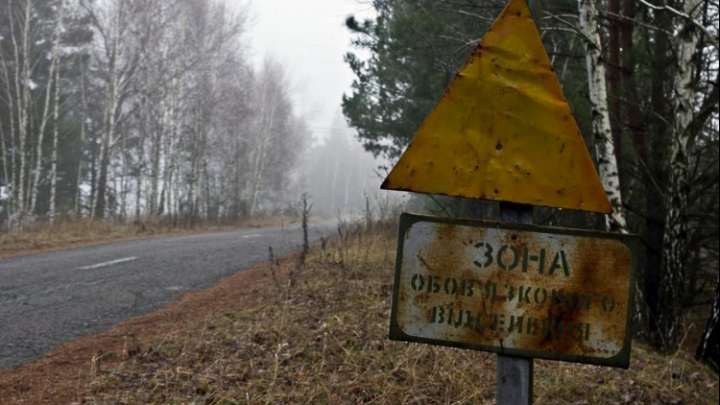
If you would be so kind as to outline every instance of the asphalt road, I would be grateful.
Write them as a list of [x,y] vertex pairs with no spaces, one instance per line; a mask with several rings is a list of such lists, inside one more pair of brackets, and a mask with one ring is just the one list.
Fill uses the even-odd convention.
[[[249,266],[267,260],[269,245],[277,255],[297,249],[302,243],[302,232],[298,223],[281,228],[247,229],[229,232],[158,238],[108,244],[62,251],[45,253],[0,260],[0,369],[21,365],[41,357],[46,352],[65,343],[107,328],[125,319],[150,312],[177,298],[181,293],[212,286],[222,277],[241,271]],[[335,221],[309,224],[309,236],[311,243],[318,241],[321,236],[328,236],[335,230]]]

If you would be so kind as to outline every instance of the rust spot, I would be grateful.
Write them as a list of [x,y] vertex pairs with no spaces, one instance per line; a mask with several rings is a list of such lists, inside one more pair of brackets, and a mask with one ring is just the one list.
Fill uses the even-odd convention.
[[413,298],[416,304],[420,305],[427,304],[430,300],[430,294],[425,292],[417,294],[414,298]]

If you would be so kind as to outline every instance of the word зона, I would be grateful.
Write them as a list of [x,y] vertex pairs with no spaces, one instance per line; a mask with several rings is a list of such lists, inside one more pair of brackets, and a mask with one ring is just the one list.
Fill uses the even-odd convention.
[[[503,245],[497,250],[489,243],[485,242],[475,243],[474,246],[479,249],[482,256],[478,260],[474,260],[473,264],[479,268],[484,269],[489,267],[495,263],[502,270],[512,271],[522,264],[521,271],[526,273],[533,262],[537,263],[537,270],[539,274],[544,274],[546,266],[546,248],[541,248],[538,254],[530,254],[528,247],[522,248],[522,252],[516,246],[510,245]],[[556,252],[547,273],[549,275],[553,275],[557,270],[561,269],[565,277],[570,277],[570,272],[564,250]]]

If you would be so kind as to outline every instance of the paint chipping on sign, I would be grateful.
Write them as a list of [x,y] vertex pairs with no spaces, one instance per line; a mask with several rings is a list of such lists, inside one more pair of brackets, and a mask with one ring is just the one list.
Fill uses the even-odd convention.
[[631,282],[634,242],[632,237],[582,231],[435,218],[403,214],[390,337],[401,340],[422,341],[526,356],[602,364],[626,367],[629,360],[629,304],[632,298]]

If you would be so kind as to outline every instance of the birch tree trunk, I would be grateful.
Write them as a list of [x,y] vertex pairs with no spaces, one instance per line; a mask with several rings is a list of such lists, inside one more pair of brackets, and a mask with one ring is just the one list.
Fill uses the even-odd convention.
[[[11,150],[17,151],[15,126],[14,117],[15,109],[14,98],[12,95],[11,88],[12,84],[10,78],[6,61],[2,52],[0,52],[0,58],[2,58],[4,80],[6,84],[6,95],[8,102],[9,115],[10,140]],[[12,219],[15,215],[15,209],[17,206],[17,199],[18,193],[16,192],[19,182],[16,178],[17,174],[15,170],[17,165],[16,157],[18,154],[17,152],[10,155],[11,163],[11,169],[9,173],[10,182],[12,183],[9,214],[9,228],[14,229],[17,224],[13,223]],[[3,161],[5,164],[6,160],[4,157]],[[3,171],[8,174],[7,170]]]
[[[18,140],[20,160],[16,199],[17,214],[18,220],[18,229],[25,227],[25,217],[26,207],[25,188],[27,164],[27,157],[26,150],[30,93],[29,87],[30,83],[29,42],[28,38],[32,3],[32,0],[26,0],[26,6],[24,12],[24,20],[22,44],[22,50],[20,50],[15,33],[14,22],[14,18],[9,18],[15,70],[14,77],[17,101]],[[12,0],[10,0],[9,10],[12,10]],[[23,56],[23,63],[21,64],[21,53]],[[21,77],[21,65],[22,67],[22,80]]]
[[145,156],[145,147],[147,128],[147,121],[145,117],[145,111],[147,107],[147,98],[144,94],[140,96],[140,110],[138,113],[138,128],[140,137],[139,137],[137,149],[138,167],[138,171],[136,179],[135,192],[135,221],[140,220],[142,213],[141,214],[142,185]]
[[[179,77],[182,70],[181,65],[176,62],[170,67],[169,71],[172,76],[169,84],[170,132],[166,138],[164,144],[164,156],[163,181],[158,210],[161,215],[167,213],[171,215],[178,212],[177,208],[173,204],[173,193],[177,199],[177,195],[173,188],[173,174],[177,167],[176,162],[178,157],[178,153],[176,145],[180,142],[180,107],[179,96],[182,91]],[[185,49],[186,41],[186,23],[187,11],[181,6],[180,19],[177,34],[179,38],[177,45],[179,49]]]
[[[687,254],[687,209],[690,190],[688,160],[688,145],[691,134],[690,127],[694,115],[693,106],[693,90],[692,59],[695,54],[699,37],[696,26],[691,21],[683,21],[677,40],[675,68],[676,73],[673,85],[674,94],[673,105],[673,119],[670,150],[669,173],[669,185],[665,202],[666,210],[663,243],[660,291],[660,309],[658,325],[662,348],[667,351],[674,350],[679,336],[679,325],[684,295],[684,265]],[[700,0],[686,0],[684,4],[684,12],[693,18],[700,12],[699,8]]]
[[272,134],[272,126],[274,122],[276,107],[270,99],[269,91],[269,77],[264,77],[265,82],[263,85],[260,118],[261,121],[260,132],[261,139],[256,154],[255,163],[253,169],[253,176],[249,214],[251,218],[254,214],[258,201],[266,157],[266,153],[269,140]]
[[202,218],[206,221],[210,220],[211,209],[210,194],[210,180],[208,170],[207,154],[203,154],[203,176],[202,174],[204,189],[204,209]]
[[119,194],[121,198],[120,205],[120,222],[123,223],[127,220],[127,195],[129,191],[128,188],[128,169],[130,164],[128,159],[129,153],[127,146],[127,137],[123,136],[121,139],[121,149],[122,163]]
[[75,191],[75,214],[76,218],[82,218],[81,205],[82,193],[81,189],[82,181],[82,165],[84,154],[84,149],[86,134],[87,105],[86,76],[85,65],[83,64],[81,68],[81,116],[80,145],[79,158],[77,167]]
[[[207,136],[206,131],[206,123],[204,119],[204,110],[205,106],[200,104],[204,101],[198,100],[195,107],[194,127],[192,136],[191,155],[191,167],[188,200],[191,226],[195,225],[198,216],[200,212],[200,206],[202,190],[202,177],[201,173],[202,167],[202,162],[205,151],[206,140]],[[197,97],[202,97],[202,94]]]
[[606,216],[606,230],[627,233],[627,226],[624,214],[621,195],[619,173],[613,140],[607,98],[606,70],[602,53],[597,10],[594,0],[578,0],[579,18],[579,28],[585,39],[587,73],[588,73],[589,96],[592,109],[592,126],[598,161],[598,172],[613,209],[613,213]]
[[159,126],[155,125],[153,131],[151,138],[151,190],[149,202],[149,212],[151,216],[156,216],[158,213],[158,199],[160,175],[160,165],[163,134],[166,122],[166,117],[164,112],[162,112],[161,124]]
[[171,94],[170,107],[170,133],[166,138],[164,144],[164,156],[163,183],[159,206],[159,212],[161,215],[167,213],[172,214],[173,210],[171,191],[171,187],[173,172],[175,169],[176,154],[175,149],[176,138],[179,133],[179,125],[177,92],[180,90],[176,85],[176,81],[174,78],[171,85],[174,90]]
[[94,204],[92,215],[95,219],[103,219],[105,212],[105,204],[109,162],[110,160],[110,146],[112,134],[111,132],[114,125],[114,101],[115,97],[113,89],[114,82],[107,91],[109,94],[106,98],[107,102],[104,120],[103,133],[101,139],[100,152],[98,160],[98,175],[95,189]]
[[[104,125],[101,143],[101,151],[99,161],[99,171],[96,188],[95,209],[93,216],[97,219],[103,219],[105,216],[105,211],[107,203],[107,189],[110,159],[115,141],[114,141],[117,120],[119,97],[119,89],[120,76],[116,70],[117,59],[113,54],[112,61],[109,65],[107,74],[108,76],[106,95],[106,99]],[[115,33],[114,43],[113,47],[117,50],[119,39],[119,34]]]
[[43,153],[43,144],[45,132],[50,116],[49,112],[50,106],[53,83],[55,76],[55,70],[58,69],[59,59],[59,42],[62,29],[62,23],[64,8],[63,2],[61,0],[58,20],[55,27],[52,48],[52,58],[49,69],[47,79],[45,96],[42,116],[37,138],[35,167],[32,185],[30,208],[29,211],[31,215],[35,213],[42,171]]
[[[8,155],[6,150],[5,139],[5,131],[1,121],[0,124],[0,159],[2,159],[3,181],[3,185],[7,187],[11,187],[10,177],[8,169],[7,160]],[[12,213],[12,209],[9,209],[11,215]],[[0,231],[2,224],[0,221]]]
[[254,215],[257,204],[262,178],[262,174],[264,162],[267,138],[264,134],[259,147],[256,152],[253,173],[251,196],[249,211],[250,218]]
[[[55,65],[55,82],[54,105],[54,110],[53,117],[54,121],[53,138],[53,146],[51,156],[51,182],[49,211],[48,213],[50,224],[54,223],[56,212],[56,198],[57,176],[58,143],[59,107],[60,72],[59,53],[58,47],[60,36],[63,28],[64,6],[64,0],[60,0],[58,20],[56,27],[55,41],[53,45],[53,61]],[[52,63],[51,68],[52,71]]]
[[[620,5],[620,0],[610,0],[606,3],[609,14],[609,20],[608,51],[609,57],[609,86],[610,94],[615,95],[608,100],[609,106],[609,114],[616,158],[620,160],[619,164],[623,163],[622,158],[621,125],[612,125],[612,123],[618,123],[621,119],[621,100],[620,96],[622,91],[620,82],[621,78],[621,66],[620,55],[621,51],[620,40]],[[624,190],[631,190],[631,188],[627,188]]]
[[58,142],[59,132],[58,128],[59,122],[59,101],[60,69],[59,65],[56,71],[54,102],[54,111],[53,146],[51,156],[51,173],[50,171],[51,181],[50,198],[48,215],[50,224],[53,224],[56,216],[56,199],[57,177]]

